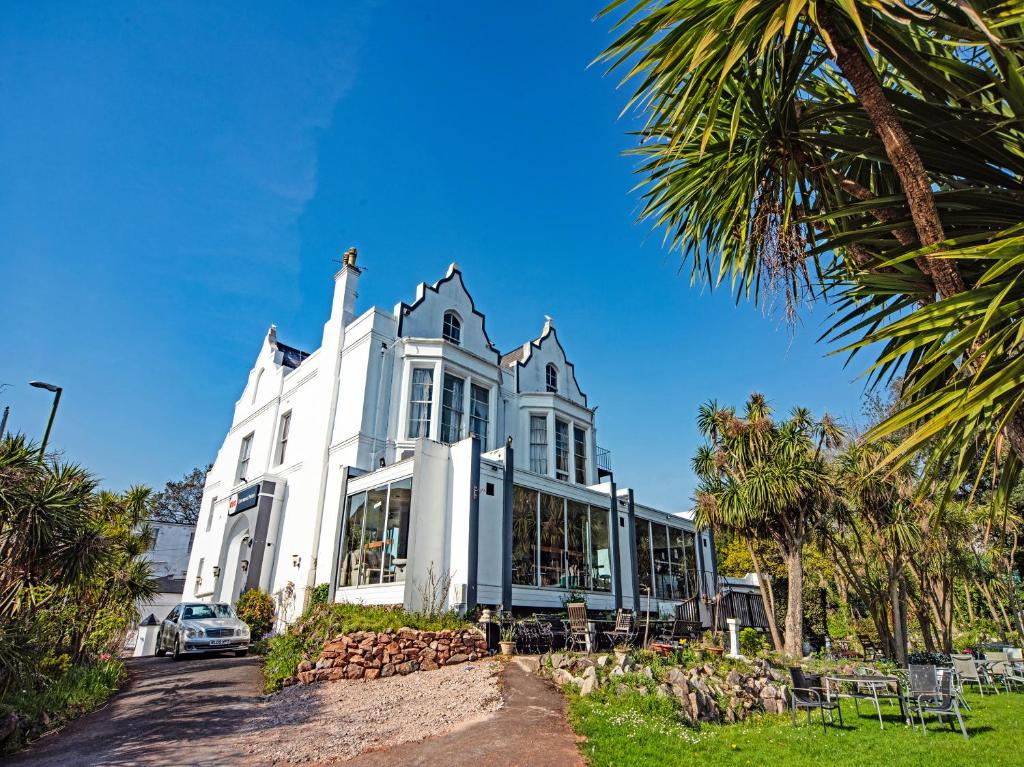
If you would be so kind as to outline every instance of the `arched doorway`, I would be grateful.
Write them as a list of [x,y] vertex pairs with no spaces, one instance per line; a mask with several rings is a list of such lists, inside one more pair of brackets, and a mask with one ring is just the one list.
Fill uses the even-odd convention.
[[248,577],[248,569],[252,540],[247,521],[243,518],[239,518],[235,523],[226,539],[227,541],[219,598],[221,602],[235,603],[243,590]]

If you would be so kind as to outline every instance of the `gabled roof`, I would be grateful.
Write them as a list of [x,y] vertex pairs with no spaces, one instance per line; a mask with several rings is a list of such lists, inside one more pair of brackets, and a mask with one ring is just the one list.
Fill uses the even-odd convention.
[[[515,369],[516,365],[524,367],[528,364],[534,348],[540,349],[545,340],[549,337],[553,337],[555,342],[561,351],[567,368],[584,402],[584,406],[589,407],[587,395],[581,390],[575,376],[575,365],[569,361],[564,349],[559,340],[551,316],[546,316],[543,331],[538,337],[507,353],[501,357],[501,366]],[[516,382],[518,391],[518,375]]]
[[486,330],[486,316],[476,308],[474,299],[466,287],[458,264],[453,262],[449,266],[446,276],[437,281],[432,285],[425,283],[420,283],[417,289],[418,297],[412,304],[399,303],[396,309],[398,320],[397,336],[403,336],[403,320],[407,315],[423,302],[427,290],[437,294],[442,285],[457,278],[459,283],[469,300],[472,313],[480,318],[484,337],[490,351],[494,353],[496,358],[500,358],[500,353],[491,340]]

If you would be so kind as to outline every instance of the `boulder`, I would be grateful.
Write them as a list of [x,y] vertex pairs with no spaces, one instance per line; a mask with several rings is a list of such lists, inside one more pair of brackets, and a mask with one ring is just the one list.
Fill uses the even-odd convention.
[[580,696],[585,696],[589,695],[597,688],[598,682],[597,676],[595,668],[591,666],[586,668],[580,678],[579,685]]

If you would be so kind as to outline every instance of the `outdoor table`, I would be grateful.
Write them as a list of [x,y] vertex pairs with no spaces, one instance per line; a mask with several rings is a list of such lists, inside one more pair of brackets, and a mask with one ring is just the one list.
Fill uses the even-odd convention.
[[[863,699],[872,701],[876,709],[881,729],[884,729],[880,706],[880,699],[895,697],[899,703],[901,713],[908,724],[910,720],[903,692],[903,682],[899,677],[884,675],[880,676],[852,674],[825,675],[826,691],[826,697],[831,700],[833,693],[837,698],[848,697],[856,701]],[[853,686],[853,692],[843,692],[843,686],[848,685]],[[895,685],[896,690],[895,695],[889,693],[890,685]],[[866,688],[868,692],[861,692],[861,688]]]

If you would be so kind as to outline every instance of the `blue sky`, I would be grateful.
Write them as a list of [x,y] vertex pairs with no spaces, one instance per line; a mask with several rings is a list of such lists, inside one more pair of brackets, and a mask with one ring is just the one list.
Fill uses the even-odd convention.
[[727,295],[697,290],[647,227],[636,223],[628,120],[618,119],[628,93],[588,64],[609,40],[608,22],[592,19],[600,4],[526,2],[509,5],[349,1],[342,4],[179,3],[7,4],[0,41],[0,291],[5,320],[0,405],[12,406],[11,429],[41,435],[50,395],[26,385],[31,378],[50,380],[66,387],[51,444],[95,471],[112,489],[138,482],[157,485],[213,458],[264,333],[275,322],[285,343],[315,348],[328,310],[335,262],[350,244],[361,250],[360,308],[412,299],[417,282],[437,280],[457,260],[494,341],[504,352],[538,333],[550,313],[598,417],[598,442],[611,450],[618,481],[637,488],[638,499],[673,511],[689,508],[694,482],[688,463],[698,442],[694,421],[703,400],[740,403],[751,390],[763,391],[780,410],[799,404],[858,420],[863,382],[816,341],[825,313],[807,314],[797,328]]

